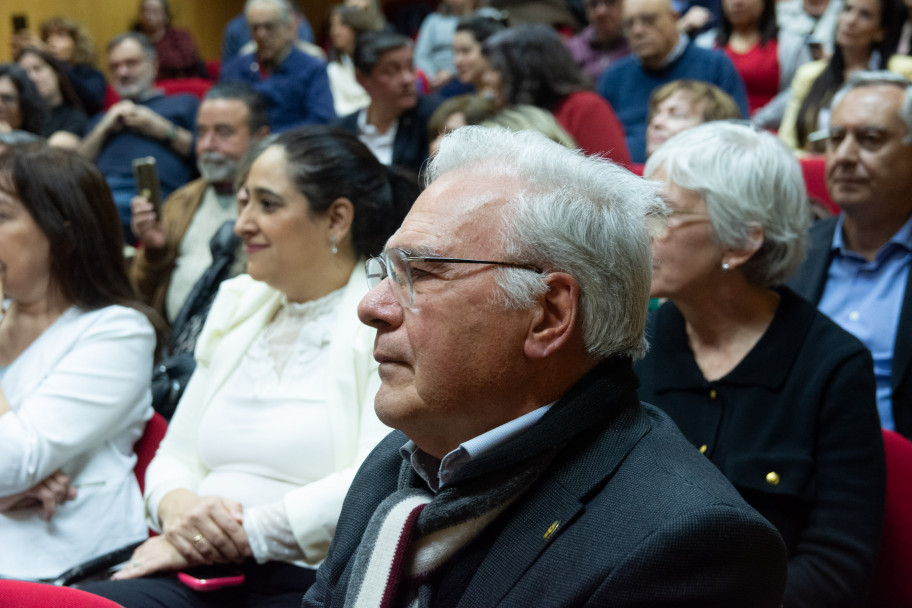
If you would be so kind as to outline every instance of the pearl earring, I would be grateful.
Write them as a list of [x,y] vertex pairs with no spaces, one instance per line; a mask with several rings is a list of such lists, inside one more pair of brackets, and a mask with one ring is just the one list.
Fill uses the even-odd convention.
[[337,237],[333,236],[331,238],[331,254],[335,255],[336,254],[338,253],[336,238]]
[[730,269],[729,263],[723,262],[721,268],[722,266],[722,271],[725,273],[729,271]]

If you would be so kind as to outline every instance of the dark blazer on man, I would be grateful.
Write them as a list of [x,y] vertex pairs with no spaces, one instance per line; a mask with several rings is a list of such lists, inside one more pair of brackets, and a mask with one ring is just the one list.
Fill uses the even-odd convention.
[[[891,372],[891,380],[893,413],[896,431],[912,439],[912,266],[910,266],[910,275],[907,280],[897,327]],[[810,242],[807,260],[787,283],[793,290],[815,304],[819,303],[824,291],[829,267],[833,257],[832,242],[838,218],[829,218],[816,222],[810,231]]]
[[[639,403],[630,359],[620,358],[602,363],[583,378],[533,427],[463,467],[450,485],[469,484],[498,469],[515,465],[554,446],[561,446],[548,467],[527,491],[444,566],[440,575],[432,584],[434,607],[551,606],[626,606],[779,607],[786,582],[786,553],[777,531],[744,502],[719,471],[692,447],[663,412]],[[367,457],[346,498],[332,545],[302,606],[310,608],[343,606],[358,543],[377,505],[396,490],[402,459],[398,451],[408,438],[396,430]],[[419,487],[420,478],[412,474],[412,487]]]
[[[440,104],[440,100],[435,97],[419,96],[415,107],[407,111],[400,116],[396,134],[393,145],[392,165],[407,168],[418,173],[429,156],[429,144],[427,127],[430,117]],[[360,110],[335,121],[334,126],[358,136],[358,116]]]

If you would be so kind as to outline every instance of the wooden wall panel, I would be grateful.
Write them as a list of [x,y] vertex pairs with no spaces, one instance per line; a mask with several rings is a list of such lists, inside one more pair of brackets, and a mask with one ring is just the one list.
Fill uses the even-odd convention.
[[[11,51],[8,43],[11,35],[11,15],[25,13],[33,30],[45,19],[57,15],[64,15],[82,22],[93,35],[101,58],[107,40],[129,28],[137,13],[139,0],[0,0],[0,61],[11,61]],[[205,60],[218,59],[220,55],[222,31],[229,20],[242,11],[245,0],[170,0],[175,24],[192,32]],[[335,3],[331,0],[303,0],[300,4],[308,17],[318,37],[330,8]]]

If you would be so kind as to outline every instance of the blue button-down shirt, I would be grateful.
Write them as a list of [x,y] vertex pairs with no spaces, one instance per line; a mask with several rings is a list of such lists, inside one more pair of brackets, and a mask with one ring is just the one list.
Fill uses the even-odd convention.
[[525,431],[536,423],[554,404],[548,404],[486,432],[459,445],[456,449],[445,455],[443,459],[439,460],[424,452],[410,440],[400,448],[400,454],[405,461],[409,462],[418,475],[427,482],[430,489],[435,493],[452,479],[458,471],[473,459],[489,452]]
[[829,267],[825,289],[819,304],[819,309],[863,342],[872,353],[877,387],[877,403],[883,428],[894,429],[891,393],[891,371],[896,333],[912,255],[912,217],[908,220],[896,234],[879,249],[873,261],[868,261],[861,255],[848,249],[843,237],[843,215],[837,223],[832,245],[834,256]]

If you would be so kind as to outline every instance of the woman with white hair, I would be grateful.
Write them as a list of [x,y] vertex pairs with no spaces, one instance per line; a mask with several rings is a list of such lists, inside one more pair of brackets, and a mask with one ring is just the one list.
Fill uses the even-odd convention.
[[863,606],[879,550],[883,513],[885,471],[871,355],[860,342],[782,284],[802,260],[809,214],[799,163],[775,137],[743,125],[718,122],[696,126],[670,139],[649,158],[644,174],[661,183],[670,209],[654,236],[651,296],[670,299],[652,316],[646,331],[652,348],[636,369],[641,381],[641,399],[662,408],[672,417],[686,437],[725,474],[748,502],[779,529],[789,553],[789,571],[784,606]]

